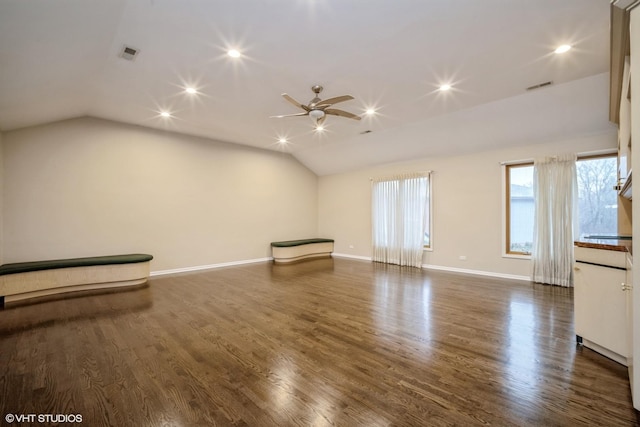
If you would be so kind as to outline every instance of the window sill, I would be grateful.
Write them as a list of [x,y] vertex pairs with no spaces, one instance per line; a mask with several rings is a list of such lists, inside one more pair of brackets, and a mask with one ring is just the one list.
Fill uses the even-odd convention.
[[520,259],[524,259],[529,260],[531,259],[531,255],[527,255],[511,254],[507,254],[503,253],[502,256],[503,258]]
[[423,247],[423,251],[432,252],[433,252],[433,248],[431,247]]

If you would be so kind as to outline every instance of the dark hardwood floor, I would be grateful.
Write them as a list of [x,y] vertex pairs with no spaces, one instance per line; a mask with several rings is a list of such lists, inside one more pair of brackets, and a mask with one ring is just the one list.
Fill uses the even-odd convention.
[[420,270],[345,259],[325,259],[284,266],[263,263],[151,279],[148,286],[125,292],[76,296],[8,307],[0,313],[0,415],[4,424],[6,414],[81,414],[84,426],[227,426],[402,426],[479,425],[564,426],[587,425],[620,426],[639,425],[632,406],[626,368],[575,343],[572,290],[513,281]]

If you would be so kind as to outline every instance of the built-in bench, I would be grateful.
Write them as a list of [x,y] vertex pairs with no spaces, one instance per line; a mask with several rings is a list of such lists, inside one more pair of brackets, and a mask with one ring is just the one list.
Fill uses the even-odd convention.
[[271,244],[273,260],[277,263],[288,263],[310,258],[326,257],[330,257],[334,247],[334,240],[323,238],[311,238],[307,239],[285,241],[273,242]]
[[15,263],[0,265],[0,307],[6,303],[25,299],[73,291],[115,288],[143,284],[148,280],[152,255],[144,254],[128,254],[105,256]]

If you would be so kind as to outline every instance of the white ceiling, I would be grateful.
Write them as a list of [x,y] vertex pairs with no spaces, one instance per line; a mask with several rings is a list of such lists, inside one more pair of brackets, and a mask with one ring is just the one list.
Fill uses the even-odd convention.
[[[499,147],[545,139],[609,130],[607,110],[609,35],[609,0],[133,0],[66,0],[46,1],[0,0],[0,129],[4,131],[86,115],[290,153],[319,175],[395,161]],[[335,106],[361,115],[367,107],[375,106],[379,114],[357,121],[329,116],[324,134],[316,134],[308,117],[275,119],[268,116],[299,112],[280,96],[284,91],[305,104],[312,98],[311,85],[324,85],[323,99],[350,93],[356,99]],[[118,56],[124,44],[140,49],[138,57],[129,63]],[[567,42],[575,47],[564,55],[552,54],[553,48]],[[529,92],[524,88],[550,80],[555,85]],[[225,55],[230,47],[244,54],[236,60]],[[184,93],[185,86],[195,86],[200,92],[194,96]],[[449,93],[436,90],[444,82],[454,84]],[[290,141],[285,147],[276,142],[279,135],[286,135]],[[158,117],[161,110],[171,111],[173,118]]]

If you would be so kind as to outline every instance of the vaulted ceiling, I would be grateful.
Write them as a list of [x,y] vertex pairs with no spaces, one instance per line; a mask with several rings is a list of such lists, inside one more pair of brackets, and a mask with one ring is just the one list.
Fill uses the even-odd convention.
[[[320,175],[394,161],[471,151],[611,130],[607,117],[609,33],[609,0],[431,0],[67,0],[45,1],[0,0],[0,129],[4,131],[86,115],[290,153]],[[330,115],[324,132],[316,132],[309,117],[273,118],[269,116],[300,112],[280,96],[285,92],[305,104],[313,97],[311,85],[323,85],[322,99],[350,93],[355,99],[335,106],[363,116],[360,122]],[[132,62],[120,57],[124,45],[140,50]],[[561,43],[574,48],[561,55],[552,52]],[[529,92],[526,88],[550,80],[552,85]],[[228,49],[238,49],[240,58],[227,56]],[[453,86],[448,92],[437,90],[444,83]],[[377,112],[369,117],[363,113],[371,107]],[[187,86],[196,89],[195,95],[184,92]],[[159,116],[165,110],[171,117]]]

